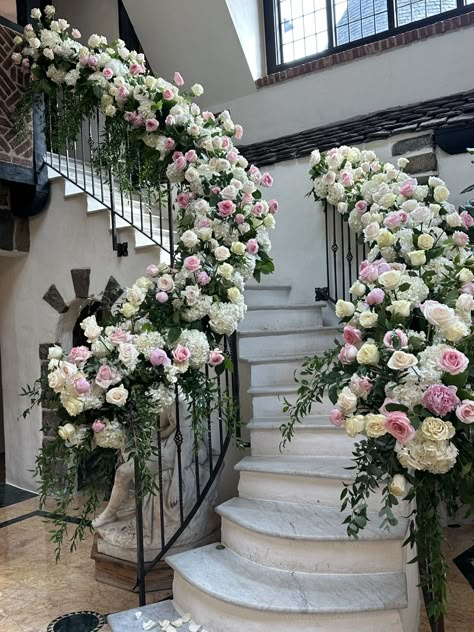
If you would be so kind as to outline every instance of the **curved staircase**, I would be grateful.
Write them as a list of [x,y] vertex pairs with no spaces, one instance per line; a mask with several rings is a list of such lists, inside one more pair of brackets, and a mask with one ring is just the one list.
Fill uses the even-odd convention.
[[[167,562],[174,570],[174,607],[179,614],[189,613],[203,632],[285,632],[296,628],[301,632],[417,632],[419,602],[416,565],[406,565],[412,554],[401,546],[409,524],[401,516],[398,526],[387,533],[379,528],[378,499],[374,496],[369,504],[371,522],[356,541],[347,535],[340,508],[342,481],[351,481],[350,459],[353,441],[326,420],[330,402],[315,405],[311,416],[297,429],[293,441],[280,453],[280,427],[283,421],[281,394],[293,401],[297,395],[292,376],[305,355],[324,350],[337,335],[337,329],[323,326],[322,305],[292,306],[289,302],[290,287],[269,286],[248,293],[251,305],[240,338],[240,357],[250,365],[253,418],[248,425],[251,441],[251,455],[242,459],[236,466],[240,476],[239,495],[216,508],[222,520],[221,542],[168,557]],[[158,624],[170,603],[145,606],[138,620],[134,610],[109,616],[112,632],[143,630],[142,615]],[[181,630],[196,629],[184,624]]]

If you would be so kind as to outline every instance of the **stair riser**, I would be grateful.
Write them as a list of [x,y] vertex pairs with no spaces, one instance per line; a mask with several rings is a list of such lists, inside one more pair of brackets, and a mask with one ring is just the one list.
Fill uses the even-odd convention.
[[246,297],[246,301],[249,306],[257,306],[280,305],[284,306],[289,304],[289,290],[285,289],[267,289],[262,286],[255,288],[247,288]]
[[210,632],[287,632],[295,628],[300,632],[346,632],[352,630],[359,632],[403,632],[398,610],[386,610],[373,612],[324,614],[284,613],[273,611],[270,604],[261,604],[266,610],[253,610],[221,601],[203,592],[186,581],[176,572],[173,587],[175,608],[181,612],[190,612],[194,620],[201,624]]
[[239,349],[240,353],[243,358],[257,358],[260,356],[268,356],[293,353],[306,353],[309,355],[321,354],[332,345],[335,336],[334,333],[323,333],[323,329],[316,332],[318,333],[306,332],[297,332],[278,335],[273,335],[251,336],[240,335],[239,342]]
[[274,309],[268,310],[264,308],[257,310],[249,310],[246,315],[242,330],[269,329],[285,329],[318,326],[322,326],[322,308],[316,306],[310,309],[284,309],[278,310]]
[[[282,416],[282,412],[285,398],[291,404],[296,403],[297,397],[297,393],[283,393],[280,396],[272,394],[268,395],[253,395],[252,401],[253,405],[253,414],[254,418],[278,416]],[[313,407],[312,414],[327,415],[333,407],[332,403],[328,400],[323,400],[323,403],[315,403]]]
[[271,386],[275,384],[290,384],[294,383],[294,377],[295,371],[300,371],[303,360],[294,360],[283,362],[269,362],[258,364],[251,364],[251,386]]
[[[402,541],[392,540],[351,541],[346,542],[327,540],[314,541],[289,539],[261,534],[222,518],[222,543],[235,553],[253,562],[281,570],[298,571],[313,573],[355,573],[401,571],[403,566]],[[295,522],[298,515],[295,511]],[[341,523],[344,518],[341,513]]]
[[317,428],[305,429],[297,428],[291,442],[287,442],[284,448],[280,449],[282,437],[279,429],[275,428],[266,429],[250,430],[252,456],[276,456],[280,455],[309,456],[326,456],[330,454],[336,457],[351,456],[354,449],[354,440],[347,436],[345,432],[330,428]]

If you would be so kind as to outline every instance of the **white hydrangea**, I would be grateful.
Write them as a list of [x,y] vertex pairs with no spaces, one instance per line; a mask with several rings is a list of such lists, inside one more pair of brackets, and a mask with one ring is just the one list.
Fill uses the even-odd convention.
[[389,383],[385,388],[386,394],[388,398],[393,399],[411,410],[422,402],[423,390],[417,384],[409,383],[399,384]]
[[154,407],[157,413],[161,412],[165,408],[172,405],[175,401],[175,397],[176,397],[174,388],[168,388],[163,384],[159,384],[158,387],[153,387],[148,390],[146,394],[154,404]]
[[240,273],[245,281],[252,277],[255,269],[256,263],[256,258],[250,255],[246,255],[240,258],[238,264],[235,266],[238,267]]
[[429,289],[421,278],[407,275],[403,275],[401,278],[400,285],[403,285],[409,282],[410,286],[407,290],[401,291],[397,290],[397,299],[410,301],[412,304],[417,305],[425,300],[429,294]]
[[106,419],[101,419],[105,424],[105,428],[101,431],[94,434],[95,443],[98,447],[114,449],[120,449],[124,446],[125,438],[125,434],[122,425],[115,419],[111,421]]
[[231,335],[237,327],[238,323],[242,320],[246,310],[246,305],[242,302],[241,304],[229,303],[214,303],[211,308],[209,316],[210,316],[210,321],[209,323],[212,330],[219,334]]
[[177,342],[179,344],[188,348],[191,353],[189,363],[192,368],[198,368],[207,362],[210,350],[209,343],[206,334],[200,331],[193,329],[183,331]]
[[164,343],[162,335],[157,331],[152,331],[139,334],[134,340],[134,344],[137,350],[144,356],[148,358],[150,354],[154,349],[162,347]]
[[428,471],[434,474],[444,474],[453,468],[456,462],[458,451],[455,445],[447,440],[435,441],[425,438],[422,433],[418,431],[413,440],[406,446],[397,443],[396,447],[397,457],[400,463],[408,469]]
[[202,296],[201,296],[196,304],[183,310],[181,315],[185,321],[189,322],[193,322],[197,320],[200,320],[206,316],[209,312],[213,300],[211,296],[206,295]]

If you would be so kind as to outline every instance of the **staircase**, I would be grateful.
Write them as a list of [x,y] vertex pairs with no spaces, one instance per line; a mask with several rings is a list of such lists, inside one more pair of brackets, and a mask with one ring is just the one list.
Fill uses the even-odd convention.
[[[248,425],[251,442],[251,456],[244,457],[236,467],[240,474],[239,497],[231,499],[216,509],[222,520],[221,542],[169,557],[167,561],[174,570],[174,602],[143,607],[137,620],[136,610],[108,616],[112,632],[143,630],[143,620],[159,622],[179,614],[187,613],[208,632],[286,632],[297,627],[300,632],[337,632],[350,629],[356,632],[416,632],[418,628],[418,597],[416,565],[405,564],[413,555],[401,546],[407,531],[407,520],[401,516],[398,526],[387,533],[379,528],[377,497],[371,500],[369,525],[357,541],[347,536],[340,508],[342,481],[351,481],[350,460],[353,442],[343,431],[330,425],[327,418],[331,403],[316,404],[310,417],[297,430],[294,440],[280,453],[280,425],[284,420],[281,397],[294,401],[296,397],[293,375],[306,355],[325,350],[338,334],[337,329],[323,325],[322,304],[292,305],[290,301],[291,287],[266,286],[248,290],[246,294],[250,306],[240,334],[240,358],[249,365],[253,418]],[[186,623],[179,629],[199,629]]]

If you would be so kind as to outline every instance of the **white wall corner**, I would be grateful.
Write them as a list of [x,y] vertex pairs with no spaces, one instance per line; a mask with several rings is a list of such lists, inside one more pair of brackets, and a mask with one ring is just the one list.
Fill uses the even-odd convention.
[[263,10],[263,3],[259,0],[226,0],[227,6],[251,73],[254,80],[260,78],[266,74],[265,37]]

